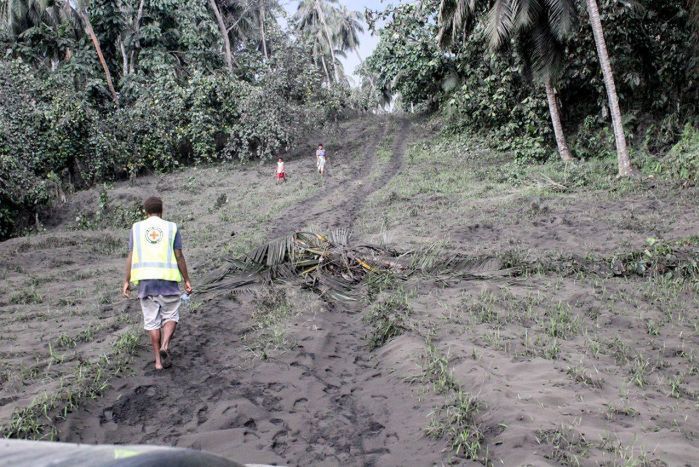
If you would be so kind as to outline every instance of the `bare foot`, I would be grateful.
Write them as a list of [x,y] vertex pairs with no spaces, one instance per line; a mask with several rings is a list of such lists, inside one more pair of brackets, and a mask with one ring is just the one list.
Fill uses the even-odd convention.
[[155,364],[155,370],[158,371],[163,370],[163,366],[161,365]]
[[160,351],[160,355],[162,363],[163,368],[168,368],[172,366],[171,356],[168,350],[166,349],[161,349]]

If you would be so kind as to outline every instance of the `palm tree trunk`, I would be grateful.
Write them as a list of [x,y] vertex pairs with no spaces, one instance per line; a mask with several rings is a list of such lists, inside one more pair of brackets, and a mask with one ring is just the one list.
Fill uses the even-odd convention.
[[321,54],[320,57],[321,61],[326,77],[327,83],[330,85],[332,82],[325,60],[324,55]]
[[135,22],[135,34],[138,35],[140,28],[140,22],[142,17],[144,6],[144,1],[146,0],[140,0],[139,6],[136,19]]
[[614,79],[604,36],[598,6],[596,0],[586,0],[592,29],[597,49],[599,59],[607,92],[617,151],[619,176],[630,176],[634,172],[630,161],[621,115]]
[[266,42],[265,27],[265,14],[264,5],[261,5],[260,10],[260,27],[262,44],[263,52],[265,59],[269,59],[268,54]]
[[224,52],[226,64],[229,72],[233,73],[233,65],[230,41],[227,30],[224,23],[223,18],[217,5],[215,0],[209,0],[209,4],[216,18],[221,35],[224,43]]
[[129,58],[121,36],[119,36],[118,40],[118,44],[122,57],[122,76],[125,77],[129,74]]
[[108,87],[114,101],[117,106],[118,104],[118,97],[115,89],[113,83],[110,71],[107,65],[106,61],[102,52],[100,43],[94,31],[90,21],[89,16],[86,12],[82,12],[80,15],[85,27],[85,31],[88,35],[93,43],[95,49],[102,67],[104,71]]
[[[135,41],[140,41],[140,24],[143,14],[145,0],[140,0],[136,18],[134,24],[134,32],[133,36]],[[130,57],[129,64],[129,73],[133,73],[135,70],[135,64],[137,56],[136,53],[136,48],[134,44],[132,44],[131,49],[129,56]],[[138,42],[138,48],[140,48],[140,42]]]
[[563,130],[556,94],[550,79],[546,79],[545,86],[548,104],[554,132],[559,154],[562,160],[566,162],[571,162],[574,160],[567,144]]
[[693,49],[695,54],[694,67],[695,73],[699,76],[699,60],[695,58],[699,58],[699,0],[690,0],[690,23],[692,27],[693,33]]
[[337,83],[339,83],[339,75],[337,70],[335,54],[334,53],[334,48],[329,29],[325,20],[325,16],[319,1],[316,1],[315,6],[324,30],[326,38],[329,48],[332,60],[333,69],[335,81]]

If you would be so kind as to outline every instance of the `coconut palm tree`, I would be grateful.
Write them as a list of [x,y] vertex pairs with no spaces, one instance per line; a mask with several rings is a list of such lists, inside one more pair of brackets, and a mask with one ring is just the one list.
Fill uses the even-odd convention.
[[115,104],[118,104],[118,96],[114,87],[112,77],[101,49],[101,44],[95,33],[90,20],[89,9],[90,0],[4,0],[2,10],[5,26],[15,37],[30,27],[38,25],[42,23],[55,26],[63,22],[69,22],[75,25],[80,24],[92,42],[105,75],[108,87]]
[[327,51],[329,52],[333,66],[333,73],[335,82],[340,82],[339,70],[337,64],[335,46],[333,39],[334,36],[329,24],[329,18],[332,14],[332,9],[331,4],[337,3],[337,0],[301,0],[298,7],[295,17],[297,21],[297,28],[304,33],[309,33],[314,37],[319,30],[322,34],[327,44]]
[[[0,24],[11,39],[16,40],[24,33],[34,28],[39,28],[43,26],[48,26],[49,30],[55,30],[63,21],[60,5],[54,1],[46,0],[1,0],[0,5]],[[47,41],[41,44],[41,55],[51,61],[51,70],[55,71],[65,50],[56,43]],[[80,35],[76,27],[76,38]]]
[[[503,51],[514,37],[517,41],[519,50],[537,80],[542,82],[546,91],[548,106],[559,154],[564,161],[572,161],[573,159],[564,135],[558,102],[554,85],[563,60],[563,45],[561,41],[570,31],[573,23],[574,11],[572,0],[560,0],[544,3],[539,0],[496,0],[487,14],[488,18],[486,31],[491,51]],[[439,17],[440,25],[438,40],[442,47],[447,47],[458,40],[462,40],[471,32],[476,16],[485,12],[479,9],[480,5],[474,0],[465,1],[443,0],[440,6]]]
[[586,0],[587,8],[594,37],[604,81],[607,93],[617,151],[619,176],[628,176],[633,175],[634,171],[630,161],[623,125],[614,78],[604,36],[603,30],[598,7],[596,0]]
[[[533,73],[535,80],[543,83],[546,93],[549,111],[559,154],[563,161],[568,162],[574,161],[567,143],[561,121],[560,111],[555,88],[555,84],[561,72],[565,53],[563,41],[567,35],[571,33],[572,21],[562,18],[565,14],[570,19],[570,13],[550,11],[552,9],[536,8],[527,14],[527,18],[517,18],[515,23],[520,25],[521,29],[517,36],[517,43],[520,54],[524,59],[527,66]],[[561,18],[556,21],[551,20],[557,16]]]
[[360,64],[363,60],[359,53],[359,33],[363,33],[364,29],[361,21],[362,16],[359,12],[349,10],[344,4],[336,12],[334,20],[335,27],[335,41],[339,46],[341,50],[351,50],[355,52]]
[[[321,28],[318,28],[313,36],[309,37],[312,56],[314,61],[323,71],[326,77],[325,82],[331,84],[334,82],[339,82],[345,78],[342,65],[339,61],[333,62],[333,73],[337,78],[333,80],[329,72],[328,59],[332,59],[324,33]],[[339,50],[334,52],[335,58],[338,56],[344,56],[344,52]]]
[[228,70],[231,74],[233,71],[233,58],[230,39],[229,35],[229,31],[225,24],[221,10],[216,0],[209,0],[209,5],[215,18],[224,46],[224,58]]
[[114,87],[112,77],[102,51],[100,42],[95,33],[90,19],[89,8],[90,0],[67,0],[62,4],[66,15],[77,15],[83,27],[85,32],[91,40],[96,51],[100,63],[105,74],[106,81],[114,103],[118,106],[118,96]]
[[11,37],[16,37],[29,28],[43,24],[55,26],[61,23],[61,16],[60,5],[48,0],[4,0],[0,5],[0,14],[3,20],[2,22],[4,27]]
[[[504,40],[507,34],[501,35],[504,31],[513,31],[525,24],[530,23],[532,15],[539,9],[544,7],[548,9],[549,25],[553,33],[567,30],[575,17],[575,6],[583,0],[496,0],[492,1],[478,0],[441,0],[438,19],[440,27],[437,38],[442,46],[461,40],[471,32],[476,18],[481,13],[492,3],[489,13],[489,27],[491,47],[497,46],[500,40]],[[619,176],[628,176],[633,174],[633,169],[629,158],[615,85],[596,0],[584,0],[587,8],[607,91],[617,150],[619,172]],[[547,96],[550,95],[550,86],[547,90]]]

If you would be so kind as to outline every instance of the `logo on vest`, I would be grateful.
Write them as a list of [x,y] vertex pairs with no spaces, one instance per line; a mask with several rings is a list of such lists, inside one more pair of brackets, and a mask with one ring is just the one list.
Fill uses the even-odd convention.
[[154,244],[158,244],[162,240],[163,234],[162,230],[157,227],[149,227],[145,233],[146,239],[149,243]]

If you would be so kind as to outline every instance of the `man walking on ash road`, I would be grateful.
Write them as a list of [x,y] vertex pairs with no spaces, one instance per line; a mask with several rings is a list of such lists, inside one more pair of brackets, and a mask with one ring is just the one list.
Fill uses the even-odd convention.
[[185,292],[191,295],[192,289],[182,248],[182,240],[176,224],[162,219],[163,205],[161,198],[151,197],[144,201],[144,208],[148,219],[133,224],[130,234],[126,273],[122,291],[123,295],[129,299],[130,282],[139,285],[138,293],[144,318],[144,329],[149,333],[154,353],[156,370],[171,367],[171,359],[169,345],[179,320],[180,292],[178,283],[183,280]]
[[323,146],[323,144],[319,144],[318,148],[316,152],[317,164],[317,169],[321,176],[324,176],[324,172],[326,161],[326,152]]

